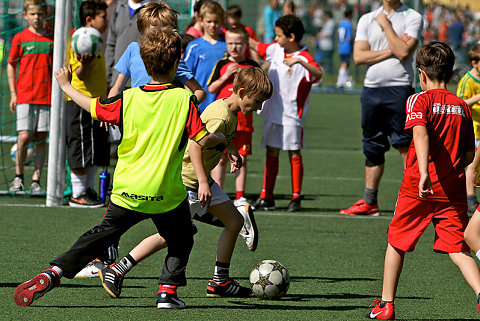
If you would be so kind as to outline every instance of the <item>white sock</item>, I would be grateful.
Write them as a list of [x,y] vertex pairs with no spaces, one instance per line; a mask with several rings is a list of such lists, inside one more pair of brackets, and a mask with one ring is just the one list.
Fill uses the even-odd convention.
[[98,170],[99,167],[97,166],[92,166],[88,168],[87,175],[86,186],[92,188],[90,189],[94,189],[96,174]]
[[71,175],[72,191],[72,196],[73,198],[77,198],[83,194],[86,191],[87,187],[86,183],[87,181],[87,175],[80,175],[74,174],[72,171]]
[[476,252],[476,256],[480,261],[480,250]]
[[337,85],[342,86],[346,83],[348,79],[348,75],[347,70],[346,68],[340,68],[339,71],[337,81]]
[[57,272],[59,278],[61,278],[63,275],[63,271],[60,267],[56,266],[52,266],[52,269],[56,272]]

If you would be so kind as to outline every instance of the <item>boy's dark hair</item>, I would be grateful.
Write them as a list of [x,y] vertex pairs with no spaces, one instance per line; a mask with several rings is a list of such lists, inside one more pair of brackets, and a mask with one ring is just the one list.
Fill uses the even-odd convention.
[[[210,0],[199,0],[195,2],[193,9],[197,14],[200,12],[200,9],[203,4],[204,3]],[[186,25],[185,30],[187,30],[195,24],[196,20],[194,16],[193,16],[188,24]]]
[[480,61],[480,44],[476,44],[469,50],[468,55],[470,61]]
[[234,17],[238,19],[240,19],[242,16],[242,11],[241,7],[237,5],[233,5],[228,8],[226,14],[228,16]]
[[280,17],[275,23],[275,27],[282,29],[283,33],[289,38],[290,34],[294,34],[296,42],[300,42],[305,32],[305,30],[303,24],[299,18],[293,15],[287,15]]
[[455,55],[448,45],[439,41],[432,41],[421,46],[418,50],[416,61],[417,68],[422,69],[431,80],[443,81],[448,84],[453,74],[453,69],[455,61]]
[[251,98],[255,98],[262,101],[268,100],[272,96],[273,90],[273,85],[265,72],[261,68],[257,67],[248,67],[240,70],[236,76],[233,83],[233,92],[238,93],[239,89],[244,87],[245,91],[244,94]]
[[148,75],[153,78],[159,75],[168,75],[176,61],[180,59],[181,55],[181,40],[180,36],[176,30],[170,27],[163,27],[161,28],[151,28],[147,29],[144,35],[144,38],[140,40],[140,54],[145,66]]
[[107,9],[107,5],[105,2],[92,0],[86,0],[88,1],[83,1],[80,6],[79,14],[81,26],[85,26],[86,24],[86,18],[90,16],[90,17],[94,18],[103,11],[107,12],[106,11]]
[[181,45],[182,51],[186,50],[187,45],[196,38],[188,34],[184,33],[182,33],[181,35],[180,33],[181,39]]
[[344,13],[344,17],[348,19],[351,19],[353,15],[353,12],[351,8],[347,8],[349,9],[346,9]]

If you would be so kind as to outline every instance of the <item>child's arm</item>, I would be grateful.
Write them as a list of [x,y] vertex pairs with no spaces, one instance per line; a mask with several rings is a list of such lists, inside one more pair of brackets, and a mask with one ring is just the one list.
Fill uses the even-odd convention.
[[12,113],[15,112],[16,107],[17,103],[17,97],[15,89],[15,68],[12,64],[8,63],[7,66],[7,72],[8,84],[11,96],[9,104],[10,110]]
[[470,107],[479,101],[480,101],[480,94],[477,94],[467,99],[465,99],[465,101],[469,107]]
[[81,64],[81,65],[74,70],[76,74],[80,80],[85,81],[90,75],[90,70],[89,66],[92,61],[95,57],[94,56],[89,54],[84,53],[80,56],[76,56]]
[[70,83],[71,79],[71,75],[72,73],[70,65],[68,68],[64,67],[60,68],[56,73],[55,71],[55,77],[60,87],[74,102],[85,110],[90,113],[90,108],[91,98],[84,95],[74,88]]
[[205,89],[201,86],[195,78],[191,78],[185,82],[185,86],[195,95],[199,103],[201,103],[206,97],[206,93]]
[[428,169],[429,147],[429,138],[428,133],[426,127],[419,125],[413,127],[413,139],[415,147],[417,158],[420,175],[419,187],[419,196],[422,198],[426,198],[430,195],[433,195],[433,192],[429,175]]
[[322,70],[313,65],[312,65],[297,57],[293,57],[295,58],[286,58],[284,59],[284,63],[290,67],[291,66],[296,63],[300,64],[306,69],[310,72],[310,74],[316,78],[321,79],[321,78],[323,74]]
[[202,156],[202,148],[199,144],[195,143],[191,143],[189,146],[189,153],[193,167],[197,177],[198,185],[199,183],[198,192],[198,199],[202,205],[202,207],[208,207],[210,203],[211,197],[211,193],[206,173],[203,165]]
[[227,148],[227,154],[229,159],[231,163],[231,166],[230,173],[234,173],[242,167],[242,159],[235,145],[232,141],[228,147]]
[[233,75],[237,70],[238,62],[237,64],[236,62],[229,65],[222,76],[213,82],[208,86],[208,91],[211,93],[217,93],[223,86],[225,82],[229,79],[231,75]]
[[118,76],[114,85],[110,90],[108,94],[108,97],[113,97],[121,93],[124,89],[129,77],[128,77],[123,74],[119,72],[118,75]]

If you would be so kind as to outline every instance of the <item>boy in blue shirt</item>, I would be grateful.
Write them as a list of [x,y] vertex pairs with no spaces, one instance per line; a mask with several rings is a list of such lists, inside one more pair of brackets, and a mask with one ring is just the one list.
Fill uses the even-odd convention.
[[351,9],[347,9],[344,14],[345,18],[338,26],[338,38],[339,40],[338,51],[340,58],[341,63],[339,68],[337,81],[336,86],[340,88],[346,86],[349,79],[348,72],[348,68],[350,61],[351,55],[353,51],[353,47],[352,43],[353,35],[352,22],[351,24],[352,13]]
[[[186,49],[186,53],[184,59],[187,66],[193,73],[195,77],[203,88],[207,88],[208,80],[209,80],[213,69],[217,61],[224,57],[227,50],[225,41],[221,33],[221,27],[224,21],[224,11],[220,4],[214,1],[210,1],[202,5],[200,11],[199,18],[203,26],[204,32],[204,36],[190,42]],[[216,99],[217,94],[207,93],[206,99],[199,105],[201,112]]]

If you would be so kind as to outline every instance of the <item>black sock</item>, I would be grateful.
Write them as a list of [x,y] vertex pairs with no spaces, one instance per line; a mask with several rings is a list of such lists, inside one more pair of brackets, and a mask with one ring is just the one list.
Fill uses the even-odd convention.
[[230,263],[226,263],[220,262],[217,261],[215,265],[215,271],[214,273],[213,280],[218,283],[225,283],[229,277],[229,269]]
[[119,273],[120,275],[125,276],[137,263],[133,257],[129,254],[128,254],[112,267],[112,269],[113,269]]
[[378,190],[375,189],[365,188],[364,193],[364,199],[367,204],[372,206],[377,204],[377,198]]
[[467,201],[469,204],[472,203],[477,203],[477,199],[475,194],[471,195],[467,195]]

